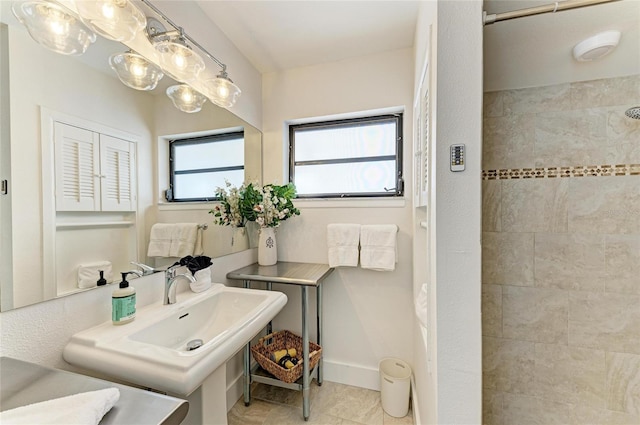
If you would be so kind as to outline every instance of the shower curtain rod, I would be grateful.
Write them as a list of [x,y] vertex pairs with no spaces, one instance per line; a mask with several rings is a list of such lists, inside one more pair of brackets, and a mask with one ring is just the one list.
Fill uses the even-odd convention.
[[621,0],[569,0],[567,1],[560,1],[550,4],[512,11],[494,14],[488,14],[483,11],[483,25],[489,25],[501,21],[513,19],[547,13],[551,13],[602,4]]

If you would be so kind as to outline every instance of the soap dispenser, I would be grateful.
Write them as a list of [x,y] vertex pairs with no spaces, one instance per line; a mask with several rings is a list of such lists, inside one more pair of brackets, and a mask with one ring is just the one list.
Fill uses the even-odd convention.
[[99,278],[97,281],[97,286],[103,286],[107,284],[107,282],[105,278],[104,277],[104,272],[103,270],[99,270]]
[[114,291],[112,297],[112,321],[114,325],[122,325],[130,322],[135,318],[136,308],[136,295],[135,288],[131,287],[126,279],[128,272],[121,272],[122,280],[119,284],[119,288]]

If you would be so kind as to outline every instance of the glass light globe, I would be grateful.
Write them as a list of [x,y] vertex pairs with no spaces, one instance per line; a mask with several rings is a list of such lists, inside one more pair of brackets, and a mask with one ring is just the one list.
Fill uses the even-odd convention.
[[13,4],[12,10],[17,19],[26,27],[31,37],[40,44],[53,51],[67,55],[80,55],[86,52],[91,43],[95,42],[97,36],[66,8],[54,2],[40,0]]
[[204,62],[200,55],[194,52],[187,46],[183,43],[178,41],[162,41],[155,44],[156,50],[160,53],[159,58],[161,68],[170,76],[175,79],[182,82],[188,82],[194,80],[205,67]]
[[131,88],[139,90],[153,90],[157,85],[159,81],[164,75],[159,67],[152,63],[142,56],[136,53],[130,51],[123,53],[119,53],[112,55],[109,59],[109,63],[111,67],[116,73],[119,79],[126,85]]
[[99,34],[109,39],[121,42],[127,42],[133,40],[138,32],[146,27],[146,18],[140,10],[128,0],[103,0],[95,1],[77,0],[75,2],[78,12],[85,23],[89,25]]
[[236,103],[237,99],[241,93],[241,89],[236,85],[227,77],[225,72],[223,72],[214,79],[206,81],[205,84],[206,89],[205,92],[206,96],[216,105],[226,108],[232,107]]
[[175,107],[184,112],[191,113],[199,112],[202,108],[203,104],[206,102],[207,98],[186,84],[170,86],[166,91],[167,96],[171,99]]

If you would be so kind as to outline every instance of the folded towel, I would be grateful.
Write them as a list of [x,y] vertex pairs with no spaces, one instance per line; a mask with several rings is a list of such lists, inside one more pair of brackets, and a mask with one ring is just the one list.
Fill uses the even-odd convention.
[[424,283],[422,286],[419,293],[414,302],[415,304],[415,312],[419,322],[424,328],[427,328],[428,318],[428,284]]
[[194,254],[195,247],[198,231],[198,224],[194,223],[176,223],[175,226],[169,254],[172,257],[181,257]]
[[204,291],[208,289],[212,286],[211,273],[211,266],[206,268],[196,271],[193,275],[196,280],[195,282],[191,282],[190,285],[191,290],[196,293]]
[[174,226],[173,224],[163,223],[157,223],[152,226],[150,233],[150,238],[147,255],[150,257],[169,257],[170,255],[171,242],[173,238]]
[[360,224],[327,224],[327,231],[328,258],[330,267],[346,266],[355,267],[358,265],[358,247],[360,235]]
[[188,255],[193,255],[198,250],[197,256],[202,253],[202,236],[199,234],[200,230],[197,223],[157,223],[152,226],[150,233],[150,238],[147,255],[151,257],[182,257]]
[[391,271],[395,269],[395,265],[397,258],[397,248],[396,244],[398,227],[395,225],[361,225],[360,242],[361,246],[360,257],[361,268],[381,271]]
[[99,423],[104,415],[115,405],[121,395],[117,388],[106,389],[82,393],[32,404],[5,411],[0,413],[0,422],[4,425],[22,425],[32,424],[47,425],[52,424],[67,425],[72,424],[95,425]]
[[90,263],[80,264],[77,271],[77,280],[78,288],[88,288],[95,287],[100,276],[99,271],[104,270],[104,277],[107,282],[111,282],[113,280],[112,265],[110,261],[98,261]]

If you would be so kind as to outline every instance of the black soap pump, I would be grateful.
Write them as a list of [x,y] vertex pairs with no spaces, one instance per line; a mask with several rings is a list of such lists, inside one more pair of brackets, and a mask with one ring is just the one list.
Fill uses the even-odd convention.
[[119,284],[119,288],[114,291],[112,297],[112,321],[114,325],[119,325],[129,323],[135,318],[136,308],[136,293],[135,288],[131,287],[126,279],[128,272],[121,272],[122,280]]
[[104,277],[104,272],[103,270],[99,270],[100,277],[97,282],[97,286],[103,286],[107,284],[107,282],[105,278]]

